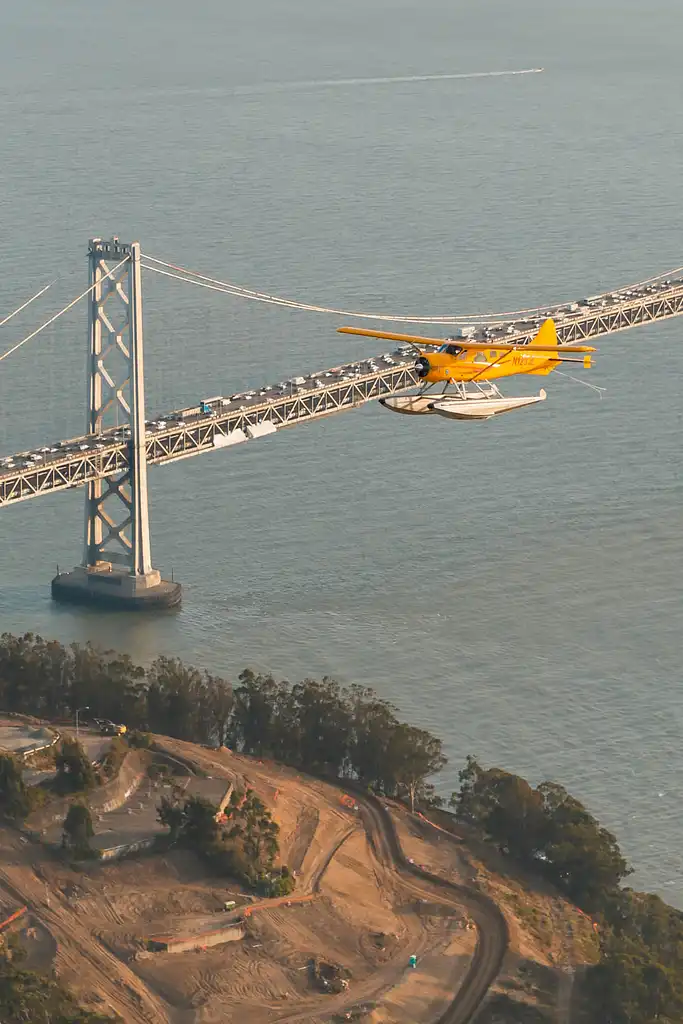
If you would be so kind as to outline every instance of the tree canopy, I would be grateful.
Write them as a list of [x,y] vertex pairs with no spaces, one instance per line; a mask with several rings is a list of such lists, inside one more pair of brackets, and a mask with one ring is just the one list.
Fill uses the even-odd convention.
[[28,814],[31,808],[31,798],[23,780],[21,767],[13,756],[2,754],[0,758],[0,813],[13,820],[21,820]]
[[0,1019],[3,1024],[70,1024],[112,1024],[112,1017],[92,1013],[81,1008],[66,989],[50,976],[23,969],[22,964],[24,953],[15,941],[11,941],[0,949]]
[[579,985],[585,1001],[584,1020],[589,1024],[679,1024],[683,1017],[683,915],[657,897],[636,893],[621,884],[630,871],[614,836],[601,826],[579,801],[557,783],[545,782],[534,788],[526,780],[497,768],[484,768],[471,756],[460,774],[461,788],[450,798],[459,819],[477,827],[505,853],[551,880],[571,900],[593,916],[598,928],[601,946],[601,962],[587,969]]
[[477,826],[504,852],[549,878],[570,899],[587,912],[601,911],[608,895],[614,892],[630,871],[613,834],[602,827],[583,805],[557,783],[545,782],[534,788],[524,779],[498,768],[484,768],[472,757],[468,757],[465,768],[460,772],[460,789],[450,798],[459,819]]
[[638,893],[625,889],[613,895],[601,916],[601,961],[587,971],[582,988],[591,1024],[651,1024],[654,1020],[661,1024],[679,1024],[683,1017],[683,914],[654,895]]
[[63,846],[71,851],[78,857],[87,857],[92,855],[90,840],[94,834],[91,812],[88,807],[80,803],[73,803],[69,808],[63,824]]
[[59,744],[55,757],[55,763],[57,770],[56,788],[63,792],[80,792],[88,790],[95,786],[97,779],[92,763],[80,743],[76,740],[69,737],[64,737]]
[[159,821],[169,829],[169,842],[178,843],[192,849],[207,860],[215,870],[238,878],[252,886],[271,882],[275,861],[279,853],[279,827],[262,801],[250,788],[244,792],[233,790],[227,806],[219,816],[217,806],[202,797],[192,796],[180,801],[163,796],[158,809]]
[[400,722],[393,705],[379,697],[373,690],[355,685],[345,688],[327,677],[320,681],[308,679],[293,685],[245,670],[240,676],[234,692],[235,704],[230,735],[235,746],[247,753],[264,756],[331,777],[355,779],[377,792],[396,797],[434,798],[428,780],[446,764],[441,740],[426,731]]
[[[0,636],[0,705],[8,710],[53,719],[73,716],[77,708],[88,706],[92,716],[124,723],[138,735],[147,730],[207,745],[229,745],[245,753],[274,759],[323,776],[356,780],[379,793],[420,801],[434,797],[429,780],[445,763],[441,741],[426,731],[400,722],[396,708],[370,689],[359,686],[343,687],[331,678],[307,679],[292,684],[246,669],[233,685],[222,677],[183,664],[179,659],[160,656],[145,670],[125,655],[76,644],[65,646],[30,633],[19,637],[6,633]],[[58,751],[59,784],[66,791],[83,791],[95,782],[92,768],[75,741],[66,739]]]

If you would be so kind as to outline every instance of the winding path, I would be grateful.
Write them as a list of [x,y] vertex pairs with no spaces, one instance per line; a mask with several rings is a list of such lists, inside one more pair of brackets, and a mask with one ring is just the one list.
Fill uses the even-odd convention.
[[[420,898],[435,899],[459,911],[465,910],[476,926],[477,942],[470,966],[451,1003],[434,1024],[468,1024],[473,1021],[501,970],[510,939],[508,926],[504,916],[495,901],[480,891],[445,879],[413,864],[405,856],[391,815],[381,800],[345,780],[344,786],[362,810],[362,821],[369,841],[379,862],[386,870],[394,872],[401,877],[402,886]],[[313,884],[313,892],[318,889],[322,875],[342,843],[349,837],[347,833],[324,858],[322,870],[317,869],[317,884]],[[228,766],[202,753],[197,761],[202,760],[223,771],[229,771]],[[280,1020],[306,1019],[305,1014],[284,1018]],[[249,760],[245,755],[240,755],[240,759]],[[432,824],[426,819],[422,819],[428,825]]]
[[[509,944],[508,924],[495,902],[481,892],[445,879],[413,864],[406,858],[392,817],[382,800],[346,784],[360,809],[360,820],[378,863],[388,875],[399,876],[401,888],[420,899],[439,902],[458,911],[466,911],[477,928],[477,942],[469,967],[451,1003],[434,1024],[471,1024],[499,973]],[[3,864],[0,868],[0,883],[19,900],[29,905],[38,918],[43,920],[59,944],[58,960],[76,972],[80,957],[95,972],[111,1006],[124,1013],[125,1019],[140,1024],[160,1024],[176,1018],[175,1010],[133,971],[91,934],[87,926],[56,893],[48,893],[41,879],[41,866],[49,856],[41,846],[23,843],[16,833],[3,829],[0,833]],[[307,902],[318,898],[323,876],[342,845],[359,830],[357,822],[336,836],[334,843],[319,854],[306,881],[304,892],[294,896],[254,904],[252,912],[286,903]],[[199,753],[194,762],[207,762],[223,773],[230,774],[229,767]],[[279,1018],[285,1020],[310,1019],[310,1012]]]
[[509,932],[506,920],[495,902],[483,893],[447,880],[409,862],[404,854],[391,815],[378,798],[358,792],[355,797],[363,810],[363,818],[368,836],[379,859],[387,867],[391,867],[401,875],[404,886],[423,898],[434,896],[437,889],[439,901],[456,909],[465,909],[477,927],[477,943],[470,967],[452,1002],[435,1024],[467,1024],[473,1020],[501,969],[509,943]]

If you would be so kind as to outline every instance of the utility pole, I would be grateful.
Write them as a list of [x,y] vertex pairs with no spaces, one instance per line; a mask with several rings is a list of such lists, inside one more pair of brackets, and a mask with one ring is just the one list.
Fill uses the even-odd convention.
[[76,737],[77,743],[79,739],[79,713],[85,710],[89,710],[89,706],[84,706],[77,709],[75,717]]

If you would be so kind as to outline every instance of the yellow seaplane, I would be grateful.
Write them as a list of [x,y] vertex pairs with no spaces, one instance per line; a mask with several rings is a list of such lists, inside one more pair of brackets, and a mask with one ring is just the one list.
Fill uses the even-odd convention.
[[[457,420],[484,420],[496,415],[538,403],[547,397],[543,388],[538,395],[522,397],[504,397],[493,380],[515,375],[548,375],[562,363],[578,363],[590,368],[593,347],[580,345],[559,345],[554,321],[547,318],[531,343],[509,344],[478,342],[462,339],[434,339],[354,327],[337,328],[339,333],[358,335],[410,344],[418,352],[415,368],[422,385],[417,393],[381,398],[380,402],[386,409],[403,414],[418,415],[433,413]],[[565,353],[582,353],[580,359]],[[427,351],[421,346],[432,346]]]

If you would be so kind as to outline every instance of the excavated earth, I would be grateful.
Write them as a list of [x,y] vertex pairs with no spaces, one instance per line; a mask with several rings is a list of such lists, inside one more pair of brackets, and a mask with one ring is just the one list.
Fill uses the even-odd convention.
[[[15,925],[29,953],[29,964],[41,970],[52,966],[84,1004],[103,1013],[119,1014],[127,1024],[181,1024],[315,1022],[351,1019],[402,1024],[473,1018],[448,1011],[470,969],[480,935],[466,909],[426,882],[405,875],[387,855],[362,806],[335,787],[273,764],[159,737],[164,750],[217,780],[251,786],[269,807],[280,826],[281,859],[297,872],[297,888],[287,900],[256,900],[228,879],[209,876],[203,863],[187,851],[152,853],[75,870],[58,859],[50,849],[9,829],[0,829],[0,903],[7,912],[25,903],[30,911]],[[551,894],[535,893],[528,883],[498,876],[459,839],[443,834],[392,803],[390,813],[406,859],[474,893],[488,892],[504,912],[509,938],[507,953],[488,998],[510,991],[529,1004],[536,998],[521,967],[533,963],[546,973],[543,1000],[557,1003],[550,1020],[560,1020],[570,969],[590,958],[590,924]],[[562,933],[562,957],[555,955],[540,928],[529,928],[529,906],[539,907],[548,933]],[[150,941],[189,939],[186,952],[150,952]],[[324,991],[316,964],[345,981],[339,991]],[[235,921],[241,920],[244,938],[213,945],[205,940],[208,935],[235,935]],[[408,966],[411,954],[419,958],[416,970]]]

